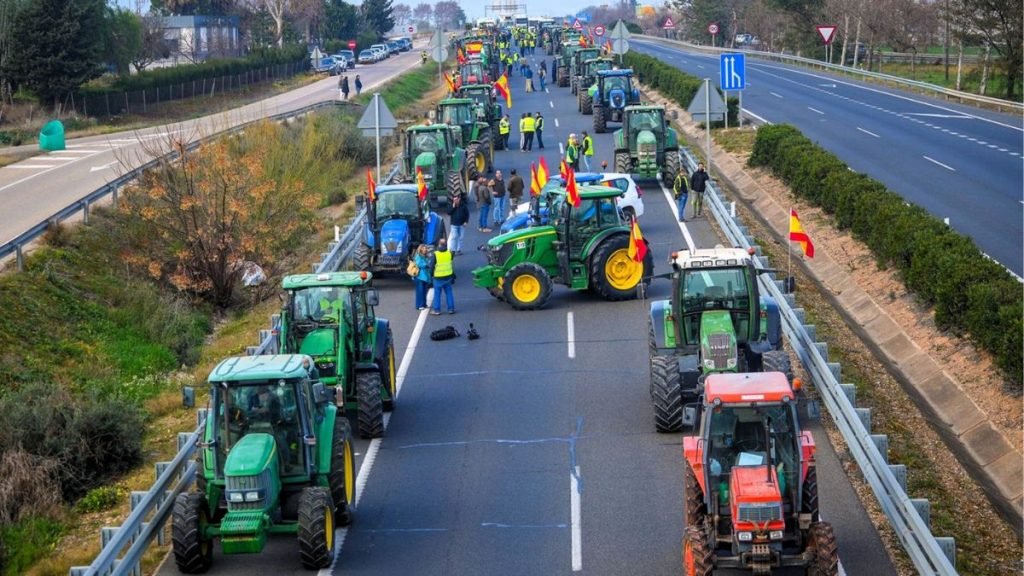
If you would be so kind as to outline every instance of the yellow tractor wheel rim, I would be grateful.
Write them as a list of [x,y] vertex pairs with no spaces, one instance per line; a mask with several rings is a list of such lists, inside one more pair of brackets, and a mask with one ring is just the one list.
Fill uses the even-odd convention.
[[486,158],[483,153],[478,151],[475,155],[475,164],[478,172],[484,172],[486,169]]
[[393,344],[391,344],[388,349],[389,391],[390,397],[393,402],[397,393],[395,358]]
[[333,513],[329,510],[325,510],[325,530],[326,546],[327,550],[334,550],[334,531]]
[[518,277],[513,281],[512,288],[513,295],[518,301],[526,303],[535,301],[539,296],[541,286],[538,279],[531,275],[523,275]]
[[607,283],[617,290],[628,290],[634,288],[640,281],[643,275],[643,271],[644,267],[642,262],[636,262],[629,256],[628,249],[622,248],[612,253],[606,262],[605,271]]
[[346,502],[349,506],[353,505],[355,488],[354,481],[355,477],[354,464],[354,459],[351,442],[347,440],[344,443],[344,457],[345,493]]

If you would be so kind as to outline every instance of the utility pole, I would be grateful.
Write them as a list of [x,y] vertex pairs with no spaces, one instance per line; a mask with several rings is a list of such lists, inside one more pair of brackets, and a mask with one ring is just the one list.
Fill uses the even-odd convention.
[[949,0],[945,0],[944,19],[944,60],[945,82],[949,84],[949,71],[950,27]]

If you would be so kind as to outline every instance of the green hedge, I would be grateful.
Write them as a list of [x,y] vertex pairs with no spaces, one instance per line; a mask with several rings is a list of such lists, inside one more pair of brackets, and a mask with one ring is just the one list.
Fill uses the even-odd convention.
[[[685,109],[687,109],[703,83],[703,79],[689,75],[674,67],[646,54],[642,54],[630,51],[623,56],[623,65],[633,69],[640,81],[656,90]],[[738,126],[739,103],[737,98],[729,98],[727,102],[729,126]],[[714,122],[711,127],[720,127],[724,123]]]
[[982,348],[993,354],[1011,388],[1019,393],[1022,389],[1024,334],[1024,302],[1021,284],[1003,267],[985,257],[970,239],[956,232],[918,206],[912,205],[871,178],[850,171],[845,163],[818,146],[790,125],[768,125],[759,128],[749,162],[750,166],[764,166],[789,185],[795,194],[820,207],[834,218],[838,227],[849,231],[869,247],[880,265],[897,268],[908,289],[935,309],[935,320],[938,327],[968,334]]
[[287,46],[280,48],[270,48],[257,50],[244,58],[209,60],[201,63],[148,70],[133,75],[118,77],[111,86],[102,86],[88,85],[81,87],[84,94],[101,94],[105,92],[116,92],[141,90],[180,84],[205,79],[235,75],[275,65],[300,62],[309,58],[304,46]]

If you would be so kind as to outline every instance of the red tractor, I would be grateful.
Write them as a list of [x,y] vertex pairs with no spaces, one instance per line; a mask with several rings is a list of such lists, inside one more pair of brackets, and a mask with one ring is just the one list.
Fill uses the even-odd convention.
[[800,431],[797,410],[798,379],[792,385],[780,371],[755,373],[715,373],[706,377],[700,435],[684,438],[686,531],[683,542],[683,565],[686,576],[708,576],[718,569],[744,569],[756,574],[769,574],[778,567],[802,567],[812,576],[833,576],[838,574],[839,560],[833,528],[819,518],[814,439],[809,431]]

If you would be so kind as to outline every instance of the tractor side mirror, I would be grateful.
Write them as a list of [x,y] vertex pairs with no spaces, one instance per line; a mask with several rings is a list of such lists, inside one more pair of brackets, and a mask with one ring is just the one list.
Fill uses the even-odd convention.
[[362,209],[362,208],[365,203],[365,196],[361,194],[355,197],[355,202],[357,211]]
[[368,305],[374,307],[379,305],[379,294],[377,289],[371,288],[366,291],[366,300]]
[[182,404],[184,408],[193,408],[195,405],[195,389],[191,386],[186,386],[182,388]]
[[688,405],[683,407],[682,421],[683,425],[687,427],[694,427],[697,421],[697,414],[698,414],[696,405]]
[[312,394],[314,402],[318,405],[327,404],[332,399],[332,395],[328,390],[326,385],[321,382],[317,382],[312,385]]

